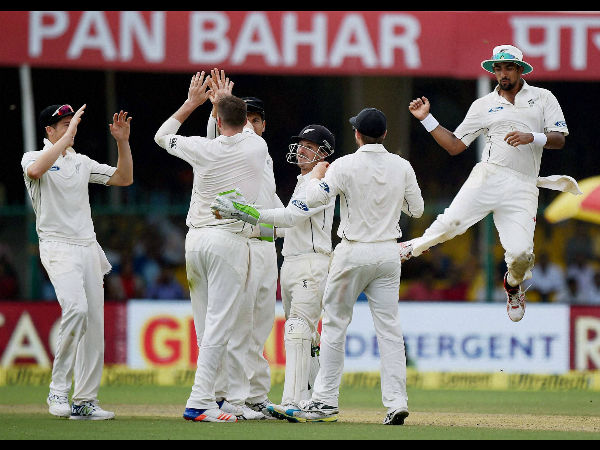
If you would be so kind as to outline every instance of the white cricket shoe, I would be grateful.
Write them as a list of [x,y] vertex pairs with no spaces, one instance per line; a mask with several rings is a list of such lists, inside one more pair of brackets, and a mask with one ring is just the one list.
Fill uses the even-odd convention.
[[243,411],[241,407],[241,406],[231,404],[226,400],[221,400],[223,401],[218,401],[217,403],[220,409],[225,413],[232,414],[236,416],[238,416],[243,415]]
[[77,405],[74,402],[71,409],[70,420],[109,420],[114,419],[115,415],[114,412],[104,410],[99,406],[97,402],[88,401]]
[[235,415],[223,412],[220,408],[202,409],[186,408],[182,417],[186,420],[197,422],[229,423],[233,423],[237,422],[237,418]]
[[321,402],[312,400],[301,401],[298,409],[294,408],[288,409],[282,412],[282,414],[289,422],[337,422],[339,410],[336,406],[327,405]]
[[68,396],[62,396],[50,393],[49,394],[46,401],[49,407],[49,413],[55,416],[60,417],[69,417],[71,414],[71,407],[68,400]]
[[290,403],[285,403],[280,405],[272,404],[267,408],[269,413],[275,418],[281,420],[288,420],[292,422],[294,421],[289,419],[294,416],[294,412],[300,411],[300,408],[298,404],[292,402]]
[[403,425],[406,418],[409,414],[408,410],[404,408],[393,410],[386,415],[383,421],[383,425]]
[[246,405],[244,405],[240,407],[242,411],[242,415],[237,415],[238,420],[262,420],[266,419],[266,416],[262,412],[253,410],[253,409]]
[[273,404],[268,398],[260,402],[254,403],[250,403],[246,402],[246,406],[255,411],[261,412],[265,417],[265,419],[272,420],[277,418],[269,411],[269,407],[273,406]]
[[517,322],[521,320],[525,313],[526,304],[525,297],[525,292],[522,291],[520,285],[517,287],[513,287],[508,285],[507,281],[508,271],[504,277],[504,288],[506,292],[507,298],[507,313],[509,317],[513,322]]

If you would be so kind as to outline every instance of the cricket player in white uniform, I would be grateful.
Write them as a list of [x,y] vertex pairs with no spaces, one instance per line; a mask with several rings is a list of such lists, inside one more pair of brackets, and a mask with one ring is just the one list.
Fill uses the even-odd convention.
[[[39,240],[40,258],[53,286],[62,311],[49,394],[47,400],[51,414],[76,420],[102,420],[115,418],[114,412],[103,410],[98,403],[98,395],[104,362],[104,300],[103,277],[112,269],[97,240],[92,221],[88,190],[89,183],[117,186],[127,186],[133,183],[133,164],[129,141],[131,117],[127,118],[127,111],[114,114],[110,130],[119,147],[117,167],[99,163],[73,149],[74,139],[86,105],[75,112],[70,105],[51,105],[40,113],[40,122],[46,133],[43,150],[24,153],[21,163],[25,182],[36,217],[36,229]],[[68,399],[74,377],[72,406]]]
[[374,108],[367,108],[349,120],[353,127],[358,148],[355,153],[341,157],[331,164],[320,162],[313,170],[306,191],[306,203],[309,208],[327,204],[339,194],[341,220],[337,233],[341,240],[334,250],[324,293],[320,365],[311,399],[301,403],[299,409],[286,411],[289,420],[303,422],[336,421],[339,410],[339,388],[343,372],[347,328],[352,319],[353,307],[361,291],[366,294],[373,318],[381,360],[381,378],[382,400],[387,412],[383,424],[403,424],[408,412],[406,385],[406,359],[403,335],[398,315],[398,299],[401,265],[397,242],[401,235],[399,221],[402,212],[419,218],[423,211],[423,201],[414,171],[409,162],[397,155],[389,153],[382,144],[387,133],[386,115]]
[[[240,419],[247,420],[274,419],[266,409],[273,403],[267,398],[271,387],[271,377],[269,365],[263,354],[265,344],[271,332],[275,317],[275,308],[278,273],[277,256],[274,240],[274,226],[259,223],[255,226],[249,242],[250,261],[246,291],[240,310],[238,322],[227,348],[227,356],[237,359],[246,370],[229,373],[225,370],[220,372],[216,390],[217,401],[223,411],[235,414]],[[266,208],[276,208],[284,206],[277,195],[271,155],[267,154],[265,163],[263,184],[256,203]],[[256,134],[261,137],[266,127],[264,103],[256,97],[242,97],[247,107],[247,117]],[[212,69],[211,76],[215,91],[221,88],[227,95],[232,92],[233,84],[222,70]],[[207,138],[214,139],[220,135],[216,121],[218,96],[210,96],[213,107],[207,125]]]
[[189,229],[186,239],[186,266],[193,314],[199,349],[195,382],[183,416],[186,420],[223,423],[237,421],[237,416],[222,412],[216,402],[215,386],[219,370],[235,370],[244,371],[244,367],[231,367],[236,361],[229,357],[227,367],[223,367],[224,355],[235,325],[242,302],[248,273],[249,257],[248,239],[253,229],[247,223],[235,220],[219,221],[212,214],[210,204],[218,194],[230,190],[238,189],[249,202],[256,202],[262,185],[267,146],[264,140],[256,134],[247,120],[245,102],[231,94],[219,99],[217,120],[221,135],[215,139],[196,136],[186,137],[177,134],[178,129],[197,107],[205,103],[211,93],[207,88],[211,77],[205,79],[204,72],[192,76],[187,99],[174,115],[163,124],[155,135],[155,142],[171,154],[188,162],[194,168],[194,179],[189,211],[186,220]]
[[507,297],[507,310],[509,318],[515,322],[521,320],[525,312],[525,295],[521,287],[522,282],[530,278],[534,260],[534,234],[538,204],[538,186],[580,194],[577,184],[570,176],[555,176],[538,178],[543,148],[560,149],[564,146],[568,131],[564,116],[558,101],[550,91],[529,85],[521,76],[532,72],[532,66],[523,60],[522,51],[511,45],[500,45],[493,49],[492,59],[483,61],[481,65],[486,71],[495,74],[498,84],[491,93],[473,102],[464,120],[453,133],[441,126],[430,112],[430,102],[424,97],[413,100],[408,107],[411,112],[442,147],[452,155],[462,153],[481,133],[487,138],[481,161],[477,164],[449,207],[432,224],[421,237],[400,244],[400,252],[403,259],[419,255],[431,247],[463,233],[470,227],[491,213],[503,247],[508,270],[503,278]]
[[309,399],[319,366],[318,353],[320,338],[317,328],[322,312],[322,302],[332,249],[331,234],[335,204],[335,196],[326,204],[310,209],[306,203],[306,187],[310,178],[310,173],[316,164],[335,152],[335,136],[323,125],[312,124],[304,127],[297,136],[293,136],[290,151],[286,156],[287,161],[298,165],[301,171],[291,199],[286,208],[267,209],[255,208],[224,198],[217,198],[212,207],[224,218],[237,217],[250,223],[267,223],[286,230],[282,253],[284,260],[281,270],[281,291],[286,321],[284,338],[286,354],[285,381],[281,404],[268,406],[268,411],[278,418],[287,419],[282,413],[293,409],[297,410],[300,402]]

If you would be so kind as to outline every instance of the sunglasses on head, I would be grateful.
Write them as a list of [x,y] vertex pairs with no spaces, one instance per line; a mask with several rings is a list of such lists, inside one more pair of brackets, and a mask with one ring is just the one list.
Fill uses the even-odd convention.
[[70,105],[66,104],[61,106],[52,114],[52,117],[58,115],[59,117],[74,112],[73,108]]

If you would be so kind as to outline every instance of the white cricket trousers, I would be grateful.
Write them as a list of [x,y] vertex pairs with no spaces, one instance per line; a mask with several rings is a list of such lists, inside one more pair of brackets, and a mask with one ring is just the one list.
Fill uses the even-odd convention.
[[74,379],[72,401],[78,404],[85,401],[97,401],[104,363],[104,300],[103,275],[110,270],[110,266],[100,246],[95,242],[89,245],[77,245],[52,241],[40,241],[39,248],[41,261],[49,276],[62,310],[50,387],[50,392],[62,396],[68,396]]
[[228,344],[222,368],[219,372],[216,388],[216,398],[226,399],[229,403],[240,406],[249,403],[257,403],[266,400],[271,387],[271,377],[269,365],[263,354],[264,346],[272,329],[274,321],[278,270],[276,249],[272,242],[252,238],[248,240],[249,250],[249,265],[246,286],[231,337]]
[[331,256],[319,253],[311,253],[306,255],[286,256],[282,265],[280,278],[282,301],[286,319],[294,317],[303,319],[311,328],[311,332],[315,334],[322,312],[322,305]]
[[505,251],[505,259],[509,273],[508,282],[515,287],[530,278],[534,260],[533,248],[539,192],[536,185],[537,179],[525,175],[508,168],[484,162],[477,163],[468,178],[448,208],[440,214],[423,235],[413,241],[413,255],[418,256],[424,251],[433,246],[451,239],[456,236],[462,234],[473,225],[492,213],[495,226],[498,232],[501,244]]
[[338,406],[339,392],[344,365],[346,337],[347,328],[352,319],[354,304],[362,291],[366,294],[373,320],[381,359],[381,385],[383,405],[390,410],[407,407],[406,374],[406,360],[404,340],[398,312],[398,299],[401,268],[396,240],[376,243],[361,243],[344,240],[335,247],[324,296],[320,360],[321,367],[316,379],[312,399],[333,406]]
[[246,372],[250,383],[247,403],[257,403],[267,400],[271,385],[271,374],[269,364],[264,355],[264,346],[272,330],[275,318],[276,295],[278,275],[277,254],[274,243],[257,239],[250,239],[250,272],[248,284],[248,295],[255,299],[252,321],[252,333],[246,361]]
[[219,371],[227,369],[223,365],[225,352],[233,331],[244,294],[248,270],[249,257],[248,238],[218,229],[201,228],[189,230],[186,239],[186,267],[191,299],[192,310],[199,349],[195,380],[186,408],[205,409],[217,408],[215,393],[216,383]]
[[[319,345],[320,339],[317,329],[319,320],[321,319],[323,299],[331,256],[319,253],[312,253],[296,256],[285,256],[281,271],[281,288],[282,300],[286,320],[295,318],[302,319],[308,326],[313,345]],[[304,363],[295,363],[287,358],[291,355],[286,354],[285,380],[281,404],[295,403],[304,400],[303,396],[310,396],[309,391],[302,390],[298,391],[303,376],[308,376],[309,379],[303,380],[312,383],[309,374],[303,375]],[[307,354],[309,367],[313,363],[309,349]],[[286,333],[286,350],[288,337]]]

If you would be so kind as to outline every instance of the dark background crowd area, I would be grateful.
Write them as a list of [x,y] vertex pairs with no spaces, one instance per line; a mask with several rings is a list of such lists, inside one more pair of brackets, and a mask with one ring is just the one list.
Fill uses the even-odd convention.
[[[285,160],[290,138],[309,123],[325,124],[336,136],[336,150],[331,161],[357,149],[348,119],[364,107],[378,107],[393,119],[404,113],[402,121],[389,120],[386,147],[408,159],[414,168],[427,208],[422,218],[413,219],[403,216],[400,223],[404,241],[419,236],[450,203],[478,159],[475,144],[458,156],[450,157],[407,111],[409,99],[424,95],[431,101],[432,111],[441,124],[452,131],[462,121],[472,101],[477,97],[475,80],[387,77],[359,77],[261,76],[230,73],[236,96],[257,96],[265,102],[267,127],[264,136],[274,163],[277,192],[283,203],[289,202],[299,169]],[[134,160],[134,185],[124,188],[90,185],[90,198],[97,237],[114,269],[105,279],[106,301],[123,301],[135,298],[158,299],[189,299],[184,262],[185,218],[191,193],[193,173],[190,165],[166,153],[152,141],[156,130],[185,100],[191,74],[112,72],[115,105],[133,116],[130,141]],[[0,68],[0,113],[7,130],[3,150],[0,154],[0,300],[52,300],[55,294],[39,261],[29,199],[26,193],[20,162],[24,149],[23,127],[18,68]],[[543,210],[559,193],[541,188],[535,243],[536,264],[532,279],[524,283],[530,301],[578,304],[600,304],[600,225],[573,220],[551,225],[543,217]],[[399,301],[485,301],[485,267],[482,261],[481,224],[403,265]],[[76,108],[84,103],[88,105],[75,141],[75,149],[100,162],[114,164],[114,143],[107,127],[114,111],[107,111],[107,74],[101,71],[32,69],[36,115],[48,104],[69,103]],[[548,82],[528,80],[529,84],[550,89],[561,103],[570,132],[563,150],[545,150],[540,175],[565,174],[579,180],[600,174],[600,160],[597,154],[595,115],[581,112],[581,99],[600,98],[600,84],[583,82]],[[501,283],[505,267],[497,233],[493,229],[493,275],[497,283],[491,301],[505,301]],[[180,129],[180,134],[204,136],[211,104],[202,105]],[[27,272],[35,263],[40,285],[31,293]],[[337,237],[338,206],[333,231],[334,244],[340,241]],[[41,150],[43,137],[38,129],[36,142]],[[281,266],[281,238],[276,242]],[[402,93],[394,103],[395,85]],[[352,90],[351,86],[363,86],[359,94]]]

